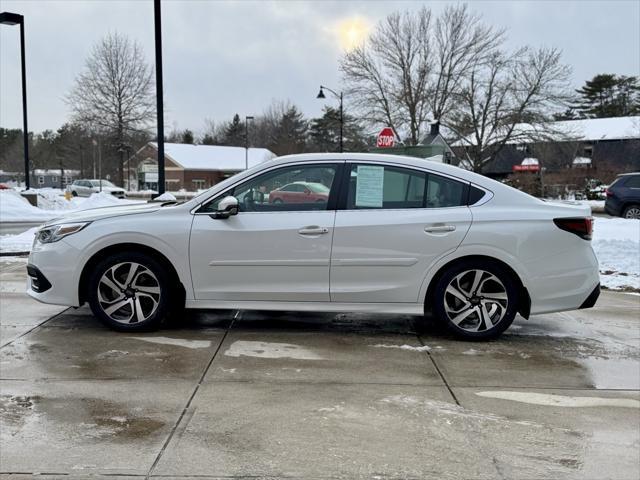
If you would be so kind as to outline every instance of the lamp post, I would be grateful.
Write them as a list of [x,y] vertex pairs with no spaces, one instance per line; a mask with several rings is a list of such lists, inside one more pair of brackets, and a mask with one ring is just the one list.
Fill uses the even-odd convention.
[[22,86],[23,127],[25,181],[25,185],[27,190],[30,188],[28,140],[27,111],[26,80],[25,51],[24,22],[24,17],[18,14],[7,12],[2,12],[0,15],[0,24],[10,25],[14,25],[18,24],[20,26],[21,64]]
[[158,167],[158,194],[161,195],[165,192],[165,168],[164,145],[163,89],[162,56],[161,16],[161,7],[160,0],[154,0],[154,17],[155,39],[156,84],[157,124]]
[[344,124],[343,113],[343,92],[338,93],[331,89],[325,86],[320,85],[320,90],[317,96],[318,99],[325,99],[326,97],[323,90],[326,90],[333,94],[337,98],[338,98],[340,103],[339,106],[340,136],[340,143],[339,152],[342,153],[343,151],[343,128]]
[[248,153],[249,147],[248,124],[249,120],[253,120],[255,118],[252,116],[245,116],[245,170],[249,169],[248,168]]

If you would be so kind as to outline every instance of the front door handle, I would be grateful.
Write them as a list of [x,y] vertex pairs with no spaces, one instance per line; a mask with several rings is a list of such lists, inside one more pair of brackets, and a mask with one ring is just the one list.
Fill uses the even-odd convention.
[[315,226],[309,226],[301,228],[298,232],[301,235],[310,235],[308,236],[327,234],[329,231],[329,229],[325,227],[321,227],[317,226],[313,225]]
[[456,227],[453,225],[437,225],[433,226],[428,226],[424,228],[424,231],[428,233],[447,232],[451,232],[456,230]]

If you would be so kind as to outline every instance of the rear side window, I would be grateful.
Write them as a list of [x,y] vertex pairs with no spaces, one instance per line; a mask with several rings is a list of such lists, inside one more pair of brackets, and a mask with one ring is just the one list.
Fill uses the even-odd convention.
[[459,206],[467,204],[464,198],[465,189],[465,185],[457,181],[447,178],[429,174],[428,183],[426,205],[427,208],[439,208]]
[[632,188],[640,188],[640,175],[632,175],[634,176],[629,176],[624,185],[625,187]]
[[474,186],[470,186],[469,188],[468,205],[473,205],[480,201],[484,196],[486,192]]
[[466,205],[466,189],[465,184],[440,176],[416,170],[387,166],[359,164],[351,165],[346,205],[346,209],[390,209],[435,208],[450,207]]

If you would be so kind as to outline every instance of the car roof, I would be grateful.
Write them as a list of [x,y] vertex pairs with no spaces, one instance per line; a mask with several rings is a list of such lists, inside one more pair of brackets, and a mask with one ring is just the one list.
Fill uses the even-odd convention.
[[640,172],[630,172],[626,173],[618,174],[618,177],[626,176],[639,175],[640,175]]
[[346,161],[367,162],[395,163],[402,165],[413,166],[424,169],[424,168],[468,181],[478,183],[483,183],[487,178],[459,167],[428,160],[422,158],[380,153],[305,153],[278,157],[258,165],[266,166],[267,165],[272,166],[297,162],[331,161],[342,162]]

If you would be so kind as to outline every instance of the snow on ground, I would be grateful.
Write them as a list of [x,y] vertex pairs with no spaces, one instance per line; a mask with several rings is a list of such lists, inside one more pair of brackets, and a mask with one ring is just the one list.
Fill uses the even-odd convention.
[[629,289],[640,290],[640,220],[614,218],[594,217],[595,221],[592,244],[600,264],[601,282],[604,287],[615,289]]
[[102,207],[140,203],[140,200],[121,200],[105,192],[95,193],[86,198],[75,197],[68,201],[60,194],[61,190],[53,189],[37,189],[39,207],[33,206],[15,190],[0,190],[0,222],[43,222],[63,216],[65,212],[70,212]]
[[[37,189],[39,198],[38,203],[41,207],[34,207],[15,190],[0,190],[0,222],[19,222],[30,223],[43,222],[62,217],[67,213],[95,208],[129,204],[134,203],[141,203],[141,201],[121,200],[105,192],[96,193],[86,198],[76,197],[68,201],[63,198],[59,189]],[[21,252],[31,251],[34,235],[38,228],[37,226],[17,235],[0,235],[0,253]]]
[[35,234],[39,227],[35,227],[17,235],[4,235],[0,236],[0,253],[7,254],[5,253],[20,252],[27,252],[31,251],[32,246]]

